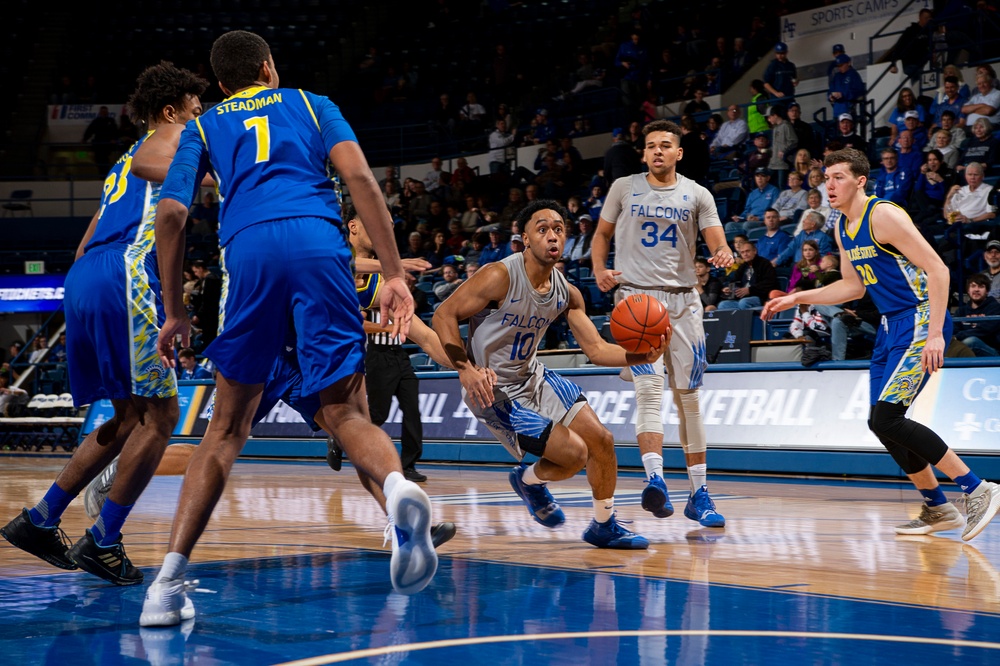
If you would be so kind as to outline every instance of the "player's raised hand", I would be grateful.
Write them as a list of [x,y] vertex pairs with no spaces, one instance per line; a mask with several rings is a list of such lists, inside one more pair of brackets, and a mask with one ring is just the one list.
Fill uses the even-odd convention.
[[769,321],[773,316],[779,312],[790,309],[796,305],[793,295],[785,295],[768,301],[764,305],[760,317],[764,321]]
[[405,341],[409,331],[410,325],[414,312],[414,301],[403,277],[395,277],[386,281],[382,288],[382,293],[380,303],[381,322],[392,321],[392,335],[399,339],[401,343]]
[[594,275],[598,286],[603,292],[607,292],[618,286],[617,276],[621,275],[621,271],[614,270],[605,268],[597,270]]
[[921,365],[923,370],[929,374],[932,374],[943,366],[946,345],[942,335],[929,336],[926,341],[921,356]]
[[190,335],[190,321],[185,317],[174,318],[167,317],[159,333],[157,344],[157,352],[164,367],[172,368],[176,367],[175,349],[176,339],[180,335],[181,347],[188,347]]

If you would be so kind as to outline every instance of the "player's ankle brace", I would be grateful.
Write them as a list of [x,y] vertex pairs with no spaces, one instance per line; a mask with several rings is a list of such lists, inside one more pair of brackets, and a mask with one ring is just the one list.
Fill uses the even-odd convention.
[[636,374],[633,378],[635,389],[637,408],[636,434],[651,433],[662,435],[664,431],[661,413],[661,409],[664,383],[664,376],[660,374]]

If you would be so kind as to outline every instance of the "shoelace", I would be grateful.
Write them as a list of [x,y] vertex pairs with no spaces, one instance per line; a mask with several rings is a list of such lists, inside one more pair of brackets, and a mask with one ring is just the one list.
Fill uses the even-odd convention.
[[51,536],[52,545],[58,545],[67,551],[72,547],[73,543],[63,529],[57,524],[54,528],[46,532]]
[[970,495],[966,495],[966,501],[967,515],[973,516],[978,513],[984,508],[983,505],[989,502],[989,491],[981,493],[977,498]]
[[384,529],[383,536],[384,537],[382,547],[384,547],[389,542],[392,537],[392,532],[395,528],[393,515],[389,514],[391,515],[387,515],[387,523]]

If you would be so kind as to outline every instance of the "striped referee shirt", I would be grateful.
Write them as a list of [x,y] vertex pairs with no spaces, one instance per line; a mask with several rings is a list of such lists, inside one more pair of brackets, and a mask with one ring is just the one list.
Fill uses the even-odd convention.
[[[382,346],[400,346],[401,342],[399,338],[386,333],[367,334],[367,342],[369,346],[373,345]],[[379,309],[366,310],[366,319],[371,322],[379,325],[381,321]]]

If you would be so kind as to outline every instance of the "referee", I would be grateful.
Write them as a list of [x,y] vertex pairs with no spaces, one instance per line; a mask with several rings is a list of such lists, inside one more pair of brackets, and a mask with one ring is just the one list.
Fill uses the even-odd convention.
[[[366,378],[370,416],[373,423],[381,427],[388,419],[393,395],[397,398],[402,415],[401,460],[405,479],[416,482],[425,482],[427,477],[415,469],[415,463],[421,458],[423,433],[419,405],[419,381],[410,362],[409,356],[401,345],[399,339],[387,333],[376,333],[367,335],[366,364]],[[367,320],[380,325],[380,313],[377,308],[367,311]]]

